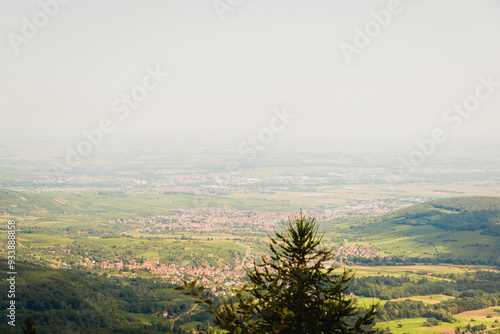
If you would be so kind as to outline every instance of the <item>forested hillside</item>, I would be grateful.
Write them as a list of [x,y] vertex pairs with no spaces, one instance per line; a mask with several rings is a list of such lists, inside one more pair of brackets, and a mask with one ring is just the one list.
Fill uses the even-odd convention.
[[[191,302],[181,294],[172,290],[173,285],[152,279],[136,277],[132,278],[102,275],[79,270],[57,270],[26,263],[18,263],[16,267],[17,271],[16,282],[16,315],[17,325],[28,314],[33,315],[36,320],[39,333],[74,332],[97,333],[150,333],[165,332],[169,330],[172,322],[163,316],[166,311],[169,315],[182,314],[192,307]],[[1,310],[1,316],[5,318],[9,301],[3,293],[0,300]],[[208,320],[208,314],[200,313],[191,317],[200,321]],[[1,280],[0,286],[4,291],[8,291],[7,280]]]
[[455,197],[453,198],[436,200],[415,205],[408,208],[402,209],[386,216],[386,220],[399,224],[416,225],[432,225],[450,231],[470,231],[483,230],[484,234],[500,236],[500,197]]
[[369,244],[382,248],[386,260],[392,257],[403,258],[413,262],[434,262],[464,264],[479,264],[500,265],[500,197],[478,197],[458,197],[435,200],[417,204],[374,218],[368,224],[361,224],[359,238],[364,238]]

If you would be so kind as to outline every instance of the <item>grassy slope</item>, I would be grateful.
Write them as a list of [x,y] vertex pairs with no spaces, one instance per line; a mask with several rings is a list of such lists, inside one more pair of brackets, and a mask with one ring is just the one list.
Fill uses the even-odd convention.
[[[383,249],[386,255],[392,254],[413,257],[437,257],[441,259],[457,259],[491,261],[500,265],[500,236],[490,234],[492,222],[478,220],[470,221],[470,213],[476,209],[483,212],[497,212],[500,205],[500,197],[463,197],[438,200],[412,206],[386,215],[366,228],[362,232],[366,237],[366,241]],[[453,220],[446,229],[421,220],[421,216],[431,211],[435,212],[433,219],[443,224],[449,215],[454,215]],[[455,230],[452,223],[460,222],[462,228],[467,228],[467,224],[471,224],[471,230]],[[488,229],[477,227],[480,222],[488,225]]]

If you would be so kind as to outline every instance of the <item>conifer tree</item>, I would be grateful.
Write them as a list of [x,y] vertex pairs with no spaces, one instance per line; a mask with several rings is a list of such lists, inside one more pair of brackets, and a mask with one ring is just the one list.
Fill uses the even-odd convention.
[[208,311],[214,315],[213,320],[220,328],[236,334],[256,333],[261,334],[274,333],[285,334],[374,333],[373,325],[376,312],[376,304],[366,309],[357,307],[355,299],[346,294],[353,276],[344,267],[339,275],[333,272],[337,269],[331,263],[336,254],[322,246],[323,235],[318,236],[318,227],[314,217],[306,216],[301,211],[290,220],[287,227],[282,233],[275,232],[275,236],[270,238],[270,260],[263,256],[258,264],[255,260],[252,268],[246,270],[249,283],[236,293],[236,301],[230,300],[215,305],[209,293],[205,292],[203,286],[197,287],[195,281],[175,289],[185,290],[185,294],[197,297],[196,303],[208,304]]
[[20,326],[22,334],[35,334],[37,333],[37,329],[35,328],[35,324],[36,322],[32,315],[27,315],[24,322],[22,322]]

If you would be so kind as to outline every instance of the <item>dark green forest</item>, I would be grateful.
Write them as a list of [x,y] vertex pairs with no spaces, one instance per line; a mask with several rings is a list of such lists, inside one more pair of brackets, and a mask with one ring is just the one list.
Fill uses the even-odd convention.
[[[60,270],[52,269],[27,263],[18,263],[16,268],[18,272],[16,286],[16,316],[18,324],[26,315],[31,314],[36,320],[39,333],[51,333],[70,330],[83,330],[87,333],[149,333],[166,332],[170,329],[171,323],[161,315],[166,311],[170,314],[181,314],[193,305],[190,300],[172,289],[175,286],[146,278],[125,278],[114,276],[101,275],[80,270]],[[5,319],[8,303],[7,295],[2,294],[1,307],[1,316]],[[191,317],[191,320],[203,321],[209,319],[208,315],[203,312]],[[153,318],[152,325],[146,325],[141,322],[142,315],[147,315]],[[8,291],[6,280],[2,280],[0,286],[4,291]],[[3,328],[7,328],[6,324],[2,324]]]

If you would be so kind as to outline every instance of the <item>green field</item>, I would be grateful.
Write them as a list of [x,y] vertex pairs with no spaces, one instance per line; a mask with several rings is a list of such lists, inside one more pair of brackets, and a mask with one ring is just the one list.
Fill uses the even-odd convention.
[[434,295],[419,296],[415,296],[404,298],[395,299],[392,301],[400,300],[409,299],[417,301],[421,301],[426,304],[436,304],[442,301],[448,300],[453,298],[452,296],[433,294]]
[[[386,329],[385,328],[389,327],[391,331],[395,334],[405,334],[403,333],[419,334],[440,333],[449,331],[453,331],[457,327],[465,327],[469,322],[472,325],[485,324],[490,330],[492,325],[497,325],[499,328],[498,324],[494,324],[491,322],[487,322],[477,321],[471,322],[466,319],[459,318],[460,322],[454,323],[448,323],[442,322],[440,325],[432,327],[424,327],[423,324],[427,319],[425,318],[417,318],[413,319],[406,319],[402,320],[379,323],[378,322],[377,327]],[[403,325],[400,327],[397,325]]]

